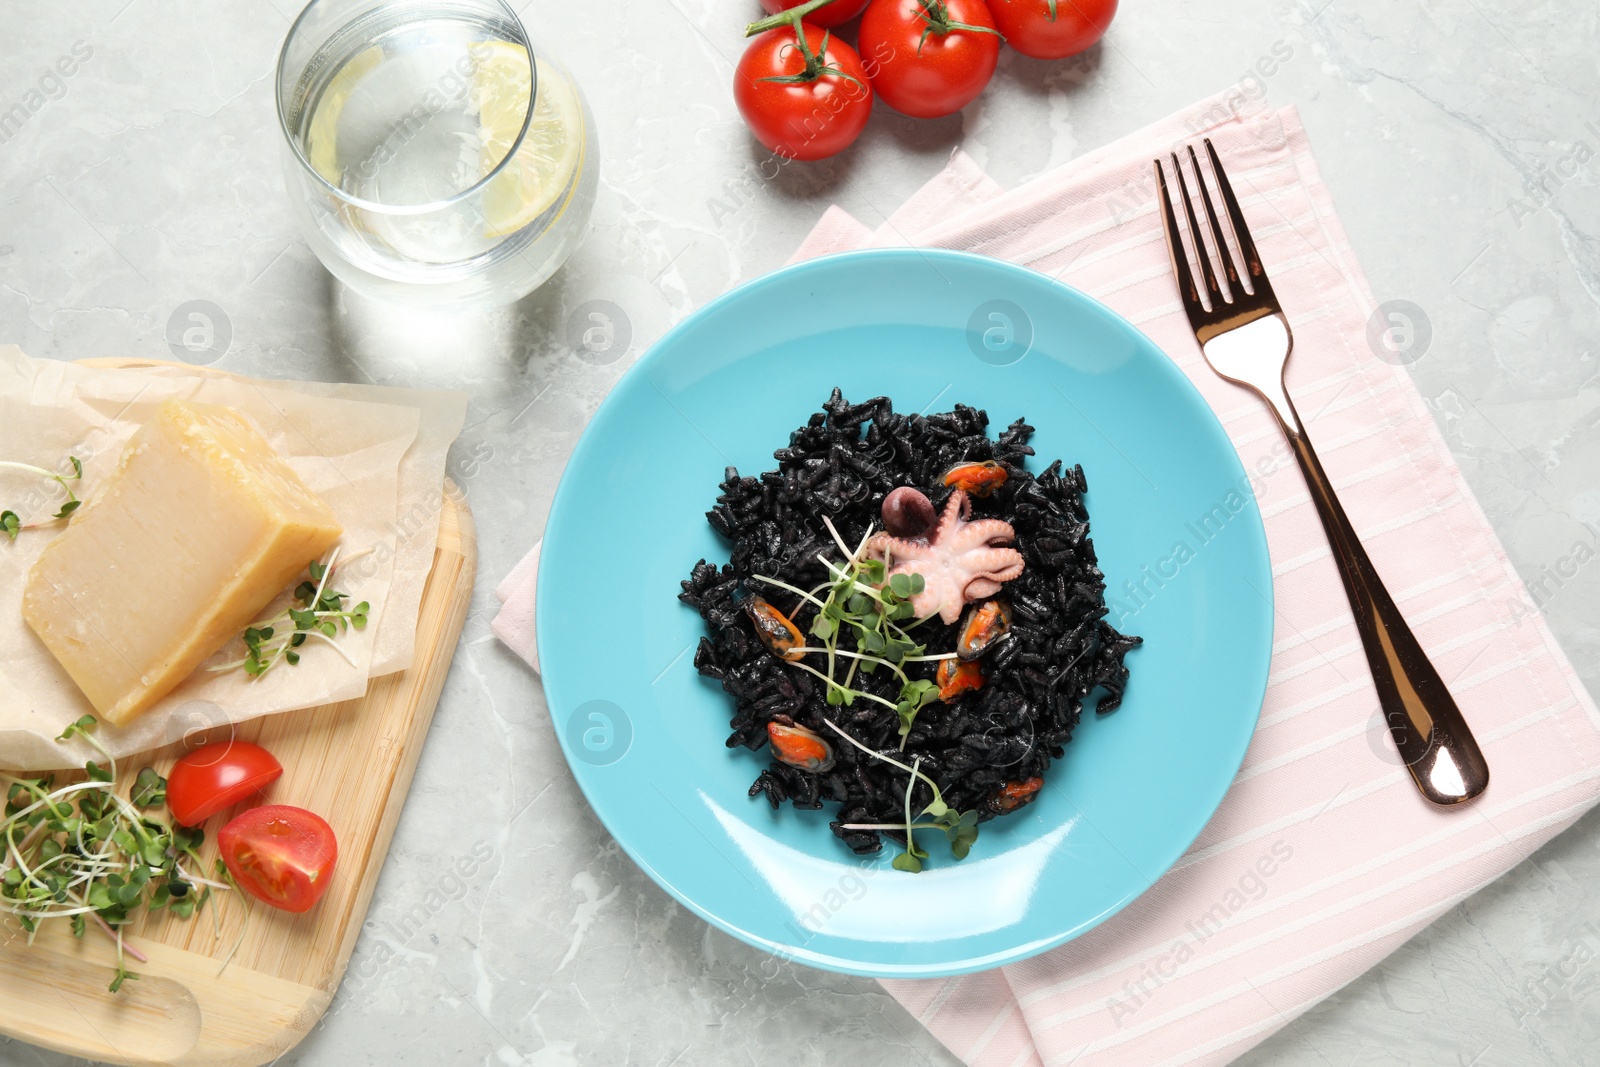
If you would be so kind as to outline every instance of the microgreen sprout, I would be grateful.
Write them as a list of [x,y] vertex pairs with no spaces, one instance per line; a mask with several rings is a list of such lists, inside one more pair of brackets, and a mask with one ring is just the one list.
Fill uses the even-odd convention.
[[13,470],[55,482],[65,492],[67,499],[49,520],[25,523],[17,513],[10,510],[0,511],[0,532],[13,541],[18,537],[21,531],[40,528],[64,522],[82,505],[70,483],[82,481],[83,469],[80,460],[74,456],[69,456],[68,461],[72,469],[72,474],[62,474],[32,465],[16,462],[0,461],[0,470]]
[[[917,617],[911,601],[925,589],[923,576],[913,573],[890,573],[888,560],[864,557],[871,526],[853,551],[826,515],[822,520],[845,559],[840,564],[818,555],[830,580],[808,591],[767,575],[753,575],[754,579],[798,596],[802,605],[816,609],[808,633],[819,643],[796,651],[826,657],[826,671],[802,661],[789,662],[827,683],[826,702],[833,706],[848,706],[863,698],[894,710],[899,720],[900,751],[904,750],[919,711],[940,698],[939,686],[932,680],[910,677],[905,665],[955,659],[956,653],[932,655],[909,633],[933,616]],[[909,773],[905,797],[904,824],[850,824],[844,829],[904,832],[907,849],[892,862],[896,869],[916,873],[928,855],[915,842],[916,830],[943,830],[956,860],[965,859],[978,835],[977,811],[959,812],[947,806],[935,782],[920,771],[920,755],[910,766],[866,747],[829,719],[824,722],[862,752]],[[857,669],[866,675],[887,668],[902,685],[895,701],[851,686]],[[911,793],[919,779],[930,787],[934,799],[915,816],[912,812]],[[840,636],[849,634],[856,649],[840,648]],[[837,675],[840,660],[849,662],[842,679]],[[924,815],[933,821],[917,822]]]
[[[909,677],[903,665],[954,658],[955,654],[929,655],[909,632],[928,619],[916,617],[911,600],[923,591],[925,581],[920,574],[889,574],[886,560],[863,557],[871,527],[856,549],[852,551],[828,518],[822,520],[846,559],[842,564],[817,556],[831,578],[810,592],[766,575],[754,575],[754,579],[792,593],[817,610],[808,631],[821,644],[798,651],[826,656],[826,672],[803,662],[794,664],[825,681],[827,704],[850,706],[860,697],[884,705],[898,713],[902,751],[918,712],[939,698],[939,687],[930,680]],[[884,667],[893,672],[902,685],[895,701],[851,687],[857,668],[865,675]],[[854,639],[855,651],[839,648],[839,638],[846,633]],[[839,659],[849,660],[843,680],[838,677],[837,667]],[[826,589],[826,598],[817,596]]]
[[252,678],[259,678],[282,661],[294,667],[301,659],[300,648],[310,639],[315,638],[332,646],[354,667],[356,663],[337,642],[337,637],[350,629],[363,630],[369,620],[370,604],[364,600],[346,611],[345,604],[350,595],[328,589],[328,584],[337,566],[340,549],[335,548],[326,562],[312,561],[308,567],[308,579],[296,586],[290,605],[273,617],[252,624],[241,636],[247,653],[243,658],[209,668],[213,673],[242,669]]
[[[250,894],[238,894],[245,900],[245,909],[238,936],[233,945],[223,959],[216,974],[219,978],[224,973],[241,946],[248,932],[253,909],[254,901]],[[223,860],[219,857],[215,861],[214,872],[216,877],[225,883],[225,888],[238,889],[238,885]],[[217,933],[220,938],[220,925]]]
[[135,805],[141,808],[150,808],[164,804],[166,797],[166,781],[153,768],[145,767],[138,772],[130,798]]
[[[958,861],[966,858],[978,836],[978,813],[974,811],[959,812],[946,803],[938,786],[930,777],[920,771],[920,756],[909,766],[891,757],[878,752],[859,741],[831,720],[825,720],[825,724],[850,744],[871,757],[907,772],[909,776],[905,792],[905,824],[843,824],[841,830],[901,831],[906,835],[906,851],[894,859],[892,865],[895,869],[913,873],[919,873],[928,854],[916,845],[914,836],[915,830],[942,830],[950,843],[952,856]],[[932,790],[932,800],[917,815],[932,818],[931,823],[917,823],[912,814],[912,792],[919,778]]]
[[97,720],[89,714],[70,724],[57,740],[81,739],[99,752],[105,762],[87,761],[87,780],[55,786],[52,775],[30,778],[0,773],[6,792],[0,827],[0,913],[13,915],[31,942],[43,920],[67,918],[74,936],[81,938],[91,922],[116,942],[116,966],[109,990],[114,993],[139,976],[128,969],[127,959],[145,963],[146,957],[124,941],[123,930],[141,906],[151,913],[165,908],[184,919],[193,915],[222,884],[196,875],[203,832],[173,825],[143,810],[164,803],[166,783],[152,768],[141,769],[126,799],[115,791],[116,761],[95,736]]

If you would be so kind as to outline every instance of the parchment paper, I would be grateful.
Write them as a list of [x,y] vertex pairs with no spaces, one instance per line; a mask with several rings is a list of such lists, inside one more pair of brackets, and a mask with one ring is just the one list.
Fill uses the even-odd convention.
[[[337,588],[373,605],[368,628],[342,636],[338,643],[357,663],[353,668],[332,648],[310,641],[299,666],[280,665],[258,680],[241,672],[208,673],[204,666],[162,702],[123,729],[102,724],[96,737],[119,757],[177,741],[194,731],[269,714],[353,699],[364,693],[370,678],[407,668],[413,657],[418,608],[436,545],[446,453],[465,420],[465,394],[360,386],[255,380],[199,368],[163,367],[112,369],[28,358],[13,346],[0,346],[0,458],[55,469],[75,455],[85,468],[78,496],[88,500],[114,469],[126,442],[162,401],[173,396],[232,407],[253,421],[302,479],[329,504],[345,528]],[[94,753],[79,742],[55,742],[63,727],[93,709],[21,617],[21,599],[27,572],[58,528],[26,532],[13,543],[0,538],[0,766],[34,769],[79,765]],[[16,511],[25,522],[52,515],[62,499],[50,482],[0,470],[0,508]],[[209,662],[228,662],[244,655],[237,642]]]

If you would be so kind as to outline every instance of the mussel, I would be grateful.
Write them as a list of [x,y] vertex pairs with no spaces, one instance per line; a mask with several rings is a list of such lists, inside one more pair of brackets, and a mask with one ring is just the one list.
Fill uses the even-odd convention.
[[774,757],[784,763],[812,773],[825,773],[833,768],[835,761],[834,751],[828,742],[815,732],[800,726],[788,726],[775,722],[769,722],[767,728],[770,745]]
[[999,790],[988,799],[987,803],[990,809],[998,814],[1009,813],[1033,801],[1044,784],[1041,777],[1032,777],[1019,781],[1015,780],[1004,783]]
[[939,687],[940,699],[947,703],[954,701],[961,693],[980,689],[985,681],[981,665],[976,661],[956,660],[947,659],[939,661],[935,681]]
[[956,489],[961,489],[973,497],[986,498],[1007,481],[1008,473],[1004,466],[992,459],[979,462],[968,462],[956,465],[946,472],[942,480],[944,485]]
[[758,596],[754,596],[745,602],[744,606],[762,642],[774,653],[787,661],[796,662],[804,659],[805,638],[791,620],[769,602]]
[[964,661],[976,660],[992,647],[1009,635],[1013,611],[1004,599],[990,599],[972,605],[967,611],[962,621],[956,647],[957,656]]

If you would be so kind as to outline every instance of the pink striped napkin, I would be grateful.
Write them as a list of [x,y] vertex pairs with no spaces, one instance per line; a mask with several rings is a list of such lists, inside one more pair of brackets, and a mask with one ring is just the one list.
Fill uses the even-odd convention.
[[[1222,97],[1210,99],[1005,194],[963,155],[874,233],[834,207],[801,249],[802,257],[857,247],[907,243],[969,250],[1027,265],[1106,301],[1156,341],[1192,379],[1219,416],[1254,480],[1272,555],[1278,615],[1270,682],[1259,726],[1236,783],[1201,837],[1173,869],[1124,911],[1075,941],[1024,963],[956,979],[885,982],[887,989],[960,1058],[976,1067],[1224,1064],[1369,968],[1446,910],[1521,860],[1600,800],[1600,715],[1529,599],[1405,370],[1377,358],[1367,336],[1373,304],[1294,111],[1236,110]],[[1209,371],[1188,328],[1170,273],[1150,169],[1150,158],[1203,135],[1211,136],[1226,164],[1297,339],[1289,387],[1368,551],[1478,734],[1494,772],[1487,794],[1460,810],[1438,810],[1420,800],[1387,739],[1345,595],[1305,486],[1263,404]],[[522,599],[530,622],[532,563],[506,588],[507,613]],[[1112,603],[1113,615],[1138,609],[1127,594]],[[496,631],[527,640],[513,618]]]

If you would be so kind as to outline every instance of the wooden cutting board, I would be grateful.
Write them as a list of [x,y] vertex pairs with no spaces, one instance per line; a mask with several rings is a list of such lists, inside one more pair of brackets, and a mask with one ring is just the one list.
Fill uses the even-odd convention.
[[[284,765],[284,774],[267,792],[268,801],[302,806],[325,816],[337,834],[339,852],[334,883],[317,906],[298,917],[258,903],[248,909],[241,893],[216,893],[203,911],[185,921],[160,912],[154,920],[139,919],[127,929],[127,942],[148,956],[149,963],[127,963],[140,980],[127,982],[116,995],[106,991],[114,972],[115,942],[91,927],[80,942],[62,919],[44,924],[31,947],[12,920],[0,934],[0,1033],[75,1056],[118,1064],[250,1067],[269,1063],[299,1042],[321,1018],[346,970],[383,864],[468,611],[476,566],[476,539],[470,511],[447,483],[438,547],[421,606],[414,664],[408,671],[375,680],[362,699],[218,728],[152,754],[121,761],[119,791],[127,795],[128,780],[148,764],[164,774],[182,753],[207,741],[235,736],[265,745]],[[209,873],[217,831],[239,808],[208,819],[203,857]]]

